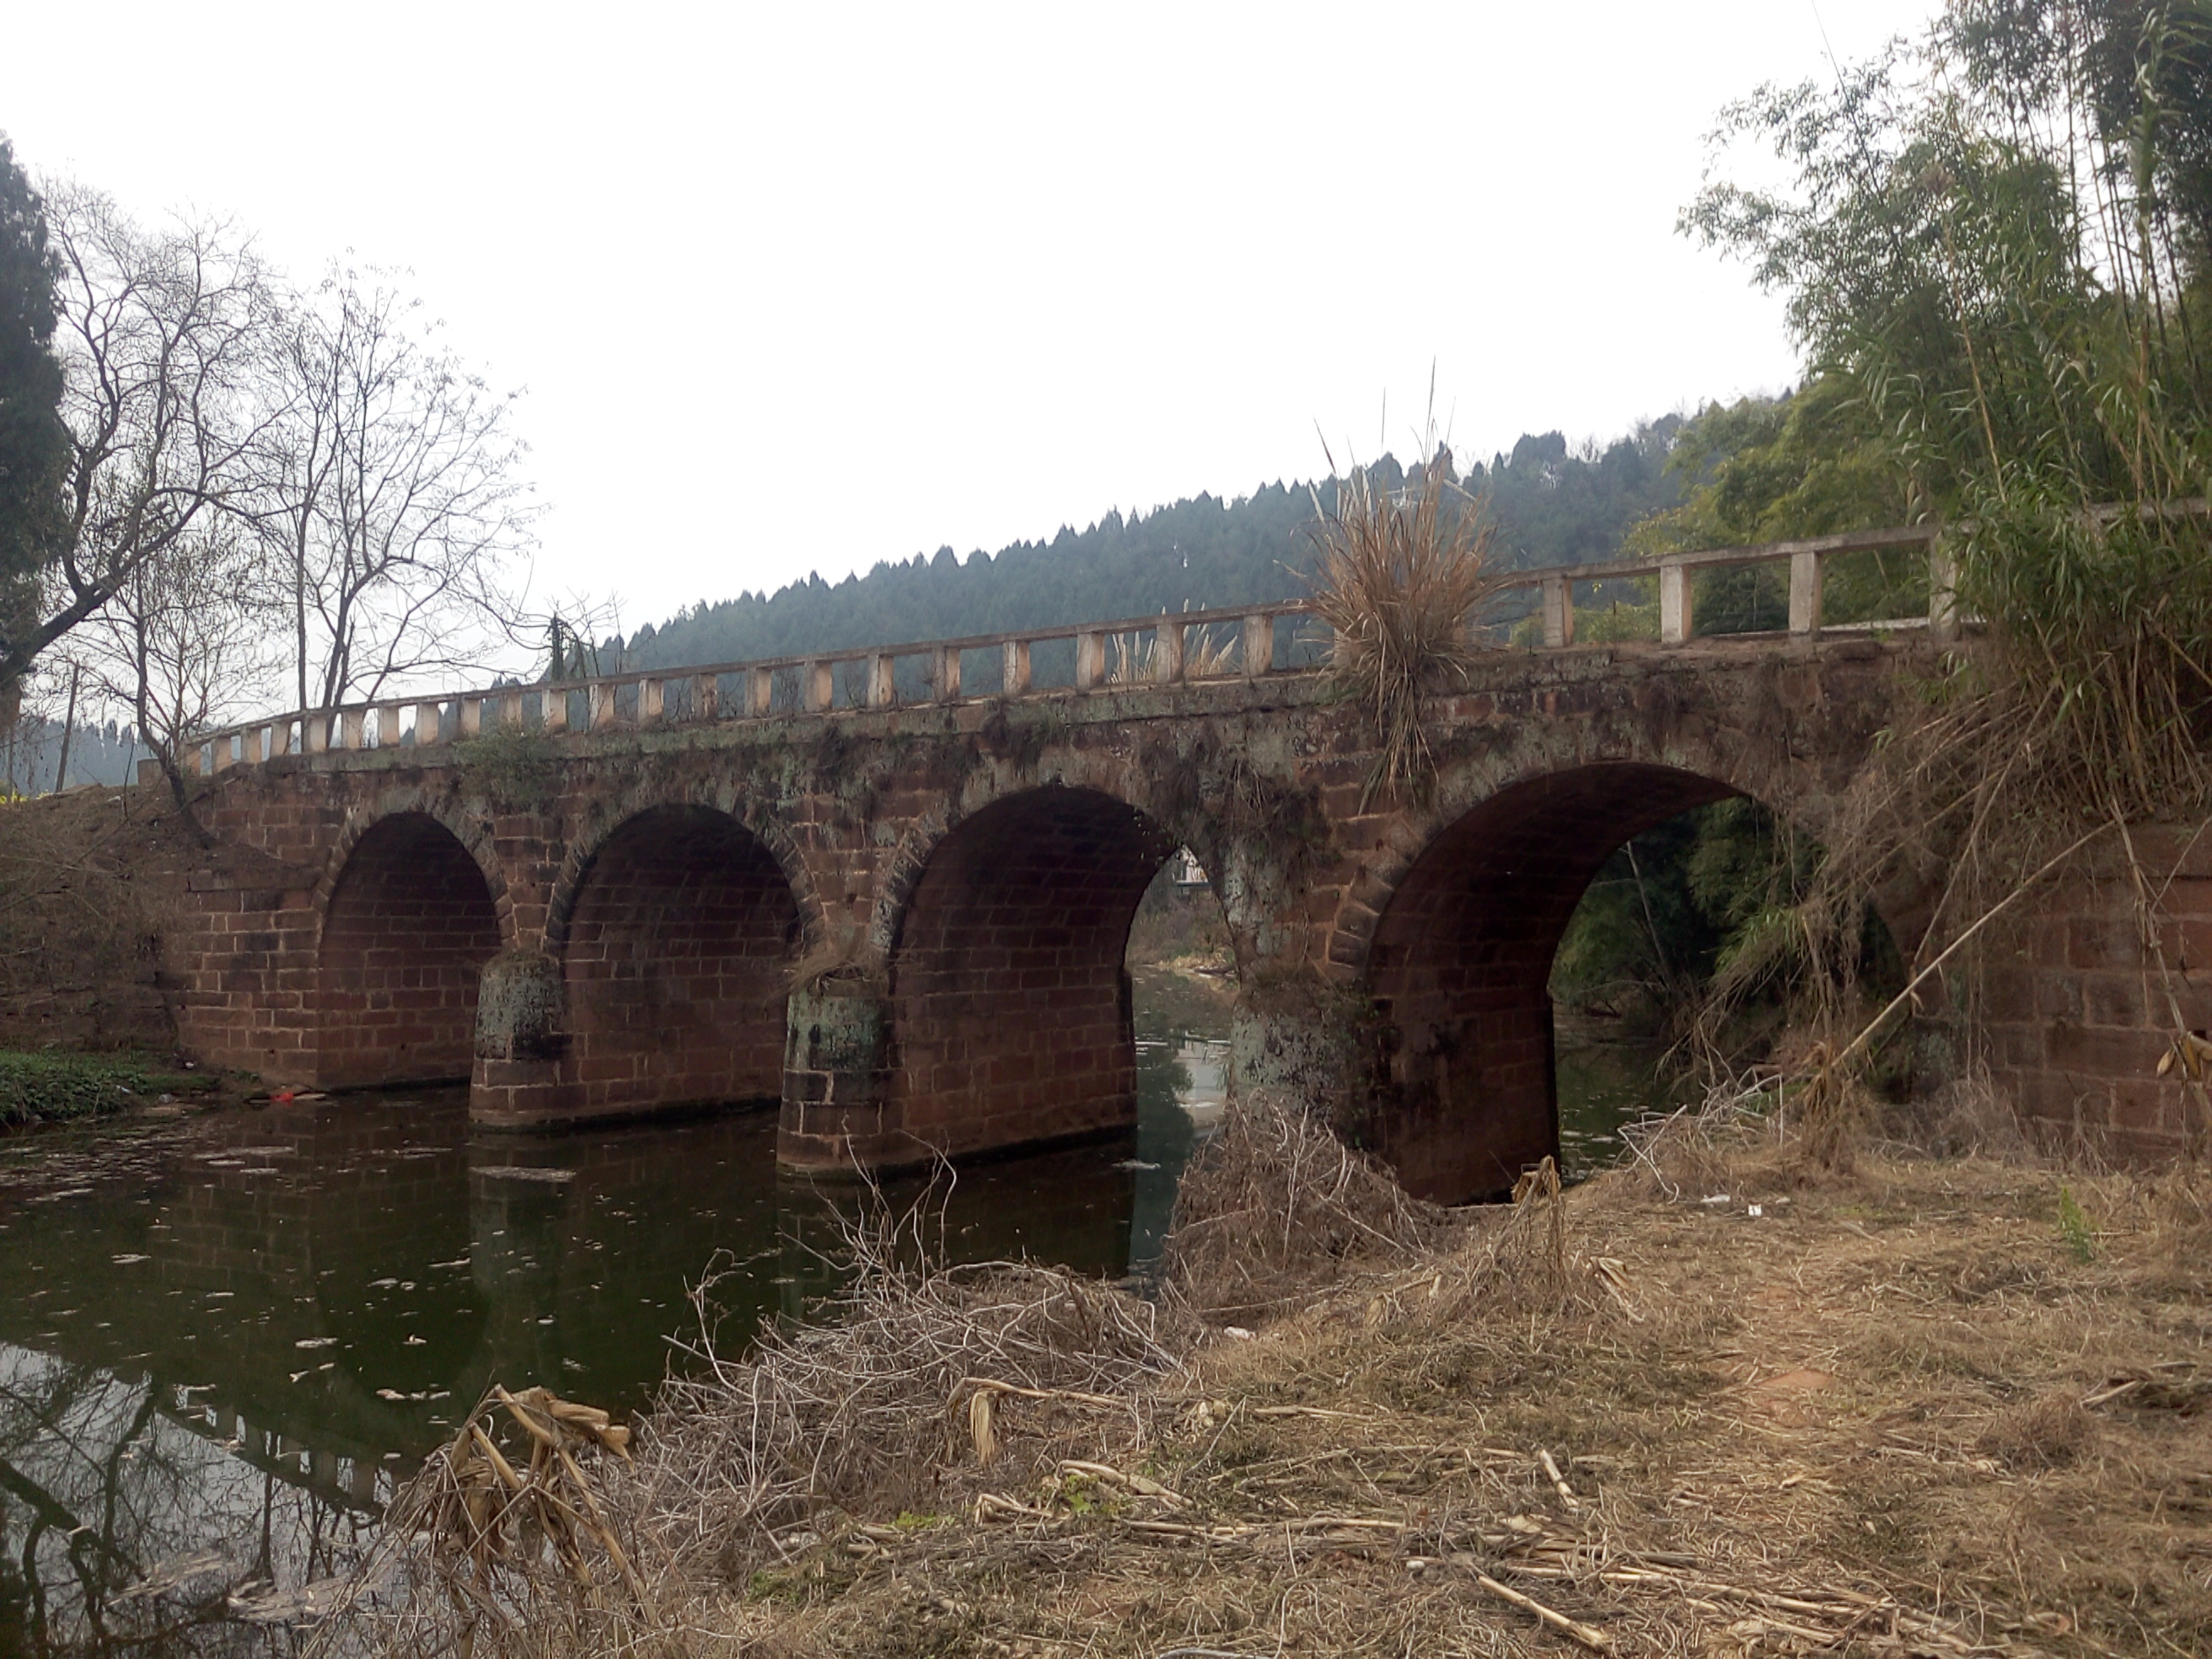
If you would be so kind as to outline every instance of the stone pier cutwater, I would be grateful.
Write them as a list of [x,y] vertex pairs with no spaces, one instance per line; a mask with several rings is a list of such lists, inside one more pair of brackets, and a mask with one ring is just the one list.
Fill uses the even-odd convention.
[[[871,1170],[1094,1135],[1130,1125],[1136,1100],[1127,931],[1147,883],[1179,846],[1212,874],[1237,961],[1232,1085],[1309,1100],[1428,1196],[1495,1194],[1557,1146],[1548,970],[1559,938],[1590,877],[1624,841],[1693,805],[1750,795],[1817,839],[1889,718],[1903,677],[1929,666],[1956,631],[1940,564],[1928,617],[1854,630],[1821,625],[1822,559],[1873,546],[1932,546],[1918,530],[1678,557],[1661,566],[1662,639],[1648,645],[1576,645],[1571,589],[1650,565],[1522,573],[1541,610],[1544,646],[1486,653],[1470,681],[1426,706],[1439,770],[1423,801],[1368,800],[1373,740],[1360,714],[1332,696],[1300,606],[1279,605],[291,715],[211,735],[187,756],[223,854],[186,873],[165,951],[183,1040],[201,1060],[325,1089],[465,1079],[480,1122],[522,1128],[615,1118],[704,1102],[780,1102],[779,1157],[794,1170]],[[2156,1079],[2163,1013],[2129,982],[2127,896],[2088,881],[2026,920],[2000,975],[1990,1056],[1999,1082],[2033,1112],[2095,1127],[2147,1154],[2178,1146],[2185,1124],[2179,1082]],[[1791,629],[1766,635],[1695,636],[1697,574],[1763,562],[1789,568]],[[2167,892],[2184,929],[2212,930],[2212,847],[2192,847]],[[1875,902],[1908,949],[1928,896],[1900,890]],[[2193,967],[2180,988],[2196,1024],[2212,1012]],[[2190,935],[2185,963],[2205,960],[2212,938]]]

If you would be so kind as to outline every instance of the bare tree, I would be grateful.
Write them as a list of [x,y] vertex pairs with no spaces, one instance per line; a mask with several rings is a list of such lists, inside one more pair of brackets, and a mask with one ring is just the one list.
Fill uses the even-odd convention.
[[207,839],[192,809],[182,755],[200,732],[266,696],[275,676],[262,616],[253,603],[258,549],[242,523],[217,517],[170,544],[161,558],[140,562],[88,631],[87,646],[98,684],[106,697],[131,706],[141,738],[161,768],[185,822]]
[[246,240],[222,221],[182,219],[156,232],[137,226],[102,192],[62,184],[46,191],[50,236],[61,265],[56,346],[64,362],[64,416],[71,433],[64,550],[47,576],[48,594],[25,626],[0,634],[0,683],[24,675],[42,652],[99,613],[130,583],[194,536],[251,487],[270,410],[258,377],[276,304],[266,275]]
[[383,273],[336,270],[288,316],[274,360],[276,416],[264,434],[265,482],[255,520],[272,556],[264,572],[270,599],[288,612],[298,706],[308,709],[380,696],[392,681],[470,664],[522,625],[507,580],[530,544],[534,509],[519,468],[525,447],[512,431],[513,393],[496,393],[463,365]]

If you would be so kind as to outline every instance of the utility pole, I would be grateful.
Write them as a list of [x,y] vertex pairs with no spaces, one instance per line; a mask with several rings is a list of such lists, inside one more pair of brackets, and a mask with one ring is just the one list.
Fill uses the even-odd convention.
[[58,793],[65,787],[66,773],[74,728],[75,712],[77,703],[81,665],[72,662],[69,693],[53,792]]

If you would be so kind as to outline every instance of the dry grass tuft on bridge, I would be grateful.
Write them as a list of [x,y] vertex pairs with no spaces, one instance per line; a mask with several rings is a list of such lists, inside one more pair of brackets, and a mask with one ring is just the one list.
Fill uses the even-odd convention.
[[[1262,1114],[1218,1143],[1238,1163],[1199,1176],[1173,1274],[1182,1309],[1164,1315],[1107,1288],[1033,1268],[915,1275],[872,1254],[838,1323],[776,1334],[751,1361],[720,1361],[641,1425],[637,1470],[602,1459],[600,1493],[653,1585],[653,1617],[640,1618],[611,1570],[507,1631],[476,1619],[474,1651],[1026,1656],[1534,1654],[2190,1654],[2212,1645],[2212,1302],[2201,1268],[2212,1242],[2212,1182],[2195,1174],[2121,1175],[2032,1155],[1981,1103],[1954,1097],[1940,1116],[1885,1129],[1977,1151],[1946,1156],[1869,1133],[1845,1168],[1824,1165],[1735,1100],[1645,1137],[1636,1164],[1565,1193],[1540,1178],[1515,1206],[1444,1215],[1376,1198],[1370,1168]],[[1284,1249],[1248,1273],[1217,1243],[1229,1230],[1262,1250],[1248,1219],[1271,1184]],[[1312,1250],[1304,1295],[1285,1294],[1298,1247]]]

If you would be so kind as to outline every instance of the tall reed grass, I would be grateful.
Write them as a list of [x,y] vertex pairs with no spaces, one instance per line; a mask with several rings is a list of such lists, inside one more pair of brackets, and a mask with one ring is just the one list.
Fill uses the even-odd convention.
[[1380,753],[1363,793],[1363,808],[1384,793],[1425,799],[1433,781],[1436,758],[1420,717],[1423,697],[1464,683],[1475,654],[1471,629],[1496,586],[1487,564],[1496,531],[1484,504],[1452,483],[1439,452],[1409,491],[1383,489],[1364,468],[1339,482],[1333,507],[1316,501],[1318,520],[1313,533],[1319,557],[1311,599],[1313,611],[1333,632],[1328,671],[1344,696],[1366,710],[1376,728]]

